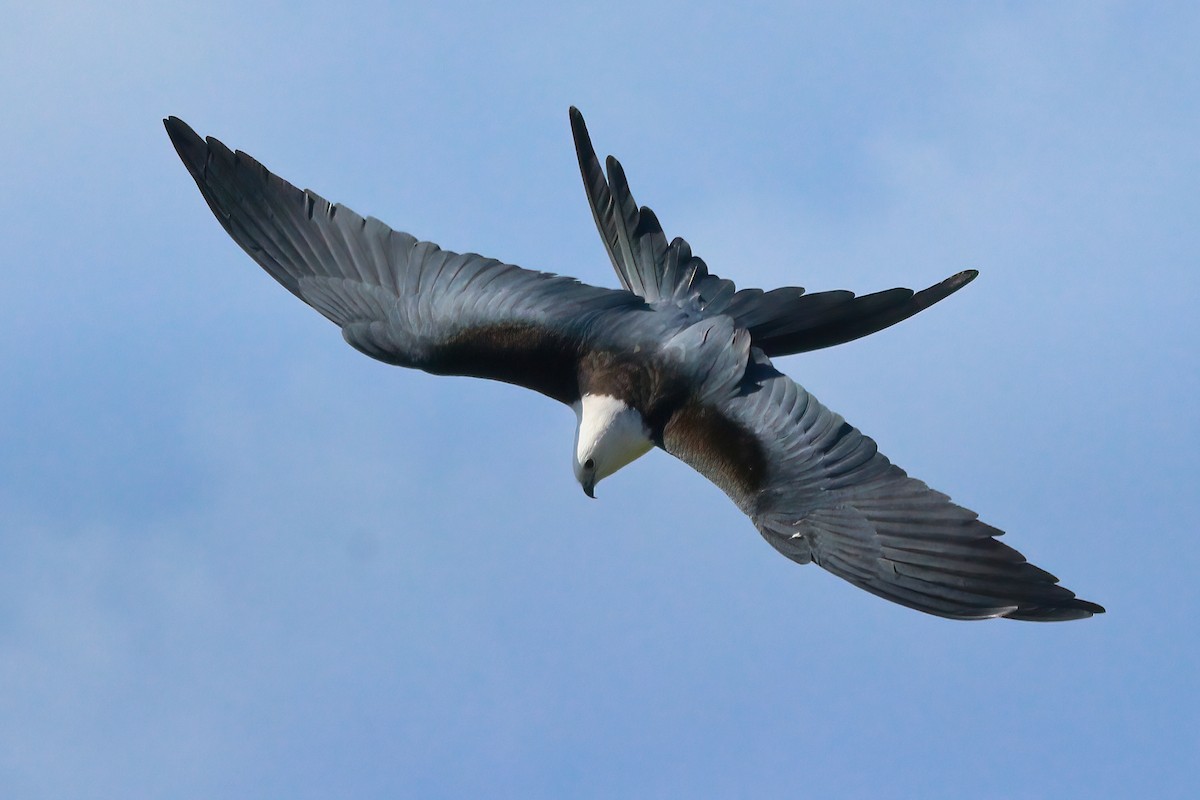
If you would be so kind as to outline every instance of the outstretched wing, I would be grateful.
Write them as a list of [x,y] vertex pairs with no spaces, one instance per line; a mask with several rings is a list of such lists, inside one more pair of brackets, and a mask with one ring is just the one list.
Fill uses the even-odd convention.
[[311,191],[303,191],[275,175],[245,153],[231,151],[215,138],[202,139],[182,121],[173,117],[163,121],[174,146],[221,225],[248,254],[288,290],[342,328],[345,339],[360,351],[385,362],[443,374],[470,375],[520,384],[569,404],[577,392],[576,367],[587,325],[597,314],[615,309],[644,307],[644,301],[628,293],[584,285],[573,279],[527,270],[477,255],[453,253],[390,228],[374,218],[363,218],[344,206],[332,205]]
[[710,274],[703,260],[693,255],[687,242],[679,237],[669,243],[653,210],[636,205],[620,163],[610,155],[607,160],[607,179],[595,153],[582,114],[572,106],[570,116],[578,161],[592,214],[622,286],[652,302],[693,300],[708,313],[729,315],[750,332],[754,345],[770,356],[800,353],[847,342],[889,327],[940,301],[974,279],[978,272],[968,269],[919,292],[900,287],[862,296],[843,290],[807,294],[800,287],[785,287],[765,292],[760,289],[737,290],[732,281]]
[[876,444],[758,356],[747,372],[738,393],[712,405],[685,409],[666,425],[663,447],[718,484],[749,515],[765,539],[785,556],[800,563],[814,562],[857,586],[894,602],[938,616],[960,619],[1000,617],[1042,621],[1078,619],[1105,611],[1101,606],[1077,598],[1051,574],[1028,563],[1020,553],[997,540],[1002,532],[979,521],[976,514],[908,475],[877,451]]

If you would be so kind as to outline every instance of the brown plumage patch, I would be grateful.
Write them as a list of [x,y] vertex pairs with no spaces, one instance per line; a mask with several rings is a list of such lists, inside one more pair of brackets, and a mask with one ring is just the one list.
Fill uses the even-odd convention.
[[420,367],[429,373],[479,377],[527,387],[569,405],[579,398],[578,364],[580,355],[578,343],[544,328],[526,324],[501,324],[470,328],[433,349]]
[[582,394],[605,395],[621,399],[641,413],[648,427],[653,431],[660,431],[675,408],[687,394],[688,387],[679,375],[666,364],[640,356],[638,352],[625,353],[608,350],[595,350],[582,355],[579,368],[579,386]]
[[663,442],[666,450],[687,463],[720,487],[741,506],[744,500],[761,488],[766,478],[767,466],[764,450],[757,438],[713,408],[692,404],[684,407],[671,416],[663,431]]

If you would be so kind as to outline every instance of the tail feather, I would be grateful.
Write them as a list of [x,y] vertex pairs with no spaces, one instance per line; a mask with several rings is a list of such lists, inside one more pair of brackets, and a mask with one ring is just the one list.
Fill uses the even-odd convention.
[[772,357],[811,351],[851,341],[882,330],[908,318],[950,295],[970,282],[979,274],[976,270],[965,270],[919,292],[898,288],[861,296],[842,291],[800,295],[793,289],[790,297],[785,289],[766,293],[758,300],[749,299],[735,313],[735,319],[749,329],[755,345]]
[[843,290],[806,294],[799,287],[786,287],[766,292],[756,288],[737,290],[733,282],[709,273],[705,261],[693,255],[689,244],[679,237],[669,243],[653,210],[636,205],[623,169],[615,157],[607,157],[607,177],[597,157],[581,113],[572,106],[570,118],[579,166],[593,217],[622,286],[650,302],[694,303],[707,314],[726,314],[734,318],[736,325],[749,331],[753,344],[769,356],[780,356],[819,349],[851,341],[896,324],[943,299],[976,278],[976,270],[966,270],[920,292],[898,288],[861,296]]

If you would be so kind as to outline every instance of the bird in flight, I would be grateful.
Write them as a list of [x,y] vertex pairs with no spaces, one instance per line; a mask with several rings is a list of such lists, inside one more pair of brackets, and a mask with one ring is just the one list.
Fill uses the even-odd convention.
[[774,548],[794,562],[816,564],[864,590],[923,612],[956,619],[1072,620],[1104,612],[1102,606],[1080,599],[997,537],[1003,533],[890,462],[871,440],[774,367],[770,358],[829,347],[882,330],[938,302],[971,281],[978,273],[966,270],[922,291],[897,288],[861,296],[845,291],[810,293],[795,287],[737,290],[732,282],[712,274],[681,237],[668,241],[653,211],[634,202],[623,169],[611,155],[602,170],[579,110],[571,108],[570,120],[587,200],[623,289],[597,288],[567,277],[532,271],[474,254],[453,253],[287,183],[251,157],[212,138],[203,139],[178,117],[163,120],[171,141],[218,221],[239,246],[284,287],[340,327],[348,344],[379,361],[436,374],[474,376],[524,386],[573,407],[578,420],[574,445],[574,475],[589,498],[600,481],[657,446],[683,461],[724,490]]

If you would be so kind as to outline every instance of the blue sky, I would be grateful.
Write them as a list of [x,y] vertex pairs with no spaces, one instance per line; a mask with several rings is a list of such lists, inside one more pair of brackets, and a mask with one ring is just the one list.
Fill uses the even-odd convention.
[[[1200,738],[1197,634],[1200,498],[1196,182],[1200,169],[1200,14],[1189,4],[787,4],[732,11],[727,4],[606,3],[588,10],[517,4],[213,3],[26,4],[6,11],[0,35],[0,238],[0,793],[7,797],[1007,797],[1190,796]],[[572,412],[513,387],[391,369],[352,352],[330,325],[274,284],[218,228],[170,147],[159,120],[172,113],[303,185],[425,239],[609,286],[616,285],[583,199],[566,120],[570,103],[585,111],[598,150],[621,157],[635,192],[719,274],[749,285],[869,290],[927,285],[968,266],[982,271],[977,282],[936,308],[872,338],[779,363],[784,370],[876,440],[897,463],[1009,532],[1008,541],[1109,614],[1074,624],[953,623],[897,607],[777,556],[717,489],[661,452],[644,457],[585,498],[571,475]]]

